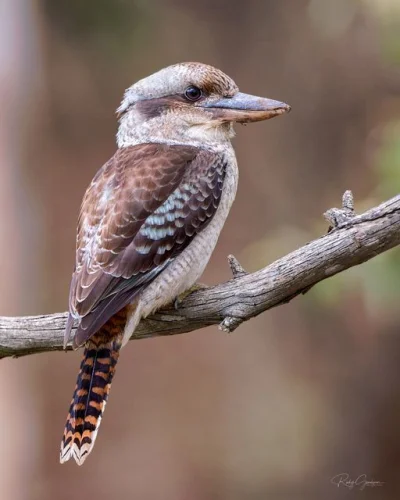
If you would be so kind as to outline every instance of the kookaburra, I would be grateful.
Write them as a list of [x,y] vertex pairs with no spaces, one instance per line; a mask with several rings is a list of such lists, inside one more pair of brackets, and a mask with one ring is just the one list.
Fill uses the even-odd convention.
[[64,462],[73,457],[80,466],[93,447],[109,392],[120,350],[132,335],[140,320],[168,303],[193,286],[205,269],[235,197],[238,179],[238,168],[231,140],[234,135],[233,124],[266,120],[291,110],[285,103],[241,93],[232,79],[216,68],[201,63],[181,63],[163,69],[128,88],[118,109],[119,125],[117,136],[118,149],[112,158],[98,171],[84,196],[77,229],[76,260],[69,296],[69,316],[65,336],[65,345],[69,342],[74,321],[78,324],[73,340],[74,348],[84,345],[84,353],[61,444],[60,462]]

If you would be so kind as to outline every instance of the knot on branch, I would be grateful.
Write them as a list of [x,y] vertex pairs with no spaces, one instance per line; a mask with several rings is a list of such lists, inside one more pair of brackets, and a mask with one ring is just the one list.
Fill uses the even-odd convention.
[[[224,332],[229,333],[233,332],[244,320],[241,318],[233,316],[226,316],[223,321],[219,325],[219,329]],[[238,279],[248,274],[236,258],[231,253],[228,257],[228,262],[234,279]]]
[[236,317],[228,316],[224,318],[224,319],[219,325],[219,329],[224,332],[229,333],[233,332],[244,320],[242,318]]
[[239,278],[248,274],[236,258],[231,254],[229,255],[228,256],[228,262],[234,279]]
[[350,190],[346,190],[342,198],[342,208],[332,208],[328,210],[323,214],[325,219],[328,221],[329,225],[328,232],[330,232],[334,229],[340,228],[344,224],[356,216],[354,209],[354,200],[352,192]]

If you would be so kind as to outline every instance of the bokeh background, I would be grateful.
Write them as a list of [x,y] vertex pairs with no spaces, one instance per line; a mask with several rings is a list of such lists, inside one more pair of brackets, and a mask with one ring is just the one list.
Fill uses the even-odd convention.
[[[244,91],[286,101],[292,105],[292,114],[269,122],[239,128],[235,143],[241,174],[237,200],[202,281],[211,284],[231,278],[225,256],[233,252],[248,270],[255,270],[327,231],[321,213],[338,204],[345,189],[353,189],[358,212],[400,193],[400,2],[396,0],[135,0],[1,0],[0,13],[0,315],[28,315],[66,310],[70,277],[73,267],[76,220],[82,195],[95,172],[115,152],[116,110],[125,87],[162,67],[180,61],[194,60],[216,65],[232,76]],[[123,352],[95,450],[82,468],[58,463],[59,444],[80,360],[81,353],[52,353],[0,361],[0,498],[6,500],[69,500],[73,498],[162,500],[323,499],[355,498],[399,499],[400,491],[400,251],[395,249],[315,287],[311,292],[244,325],[231,336],[211,328],[180,336],[133,342]],[[353,491],[331,484],[331,477],[344,472],[354,479],[360,474],[385,483],[382,487]]]

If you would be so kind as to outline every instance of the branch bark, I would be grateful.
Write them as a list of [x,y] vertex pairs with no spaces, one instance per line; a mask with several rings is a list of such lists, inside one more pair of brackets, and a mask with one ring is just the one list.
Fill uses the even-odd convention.
[[[254,273],[247,273],[233,256],[229,256],[229,261],[234,277],[230,281],[211,287],[195,291],[180,302],[177,310],[173,304],[141,322],[132,338],[136,339],[184,333],[220,323],[220,329],[230,332],[243,322],[273,307],[287,303],[298,295],[304,293],[317,283],[344,270],[367,261],[375,256],[400,244],[400,195],[399,195],[360,215],[354,215],[352,193],[347,191],[343,197],[343,207],[339,209],[330,209],[324,214],[330,225],[328,233]],[[67,313],[25,317],[0,317],[0,357],[19,356],[53,350],[62,350]]]

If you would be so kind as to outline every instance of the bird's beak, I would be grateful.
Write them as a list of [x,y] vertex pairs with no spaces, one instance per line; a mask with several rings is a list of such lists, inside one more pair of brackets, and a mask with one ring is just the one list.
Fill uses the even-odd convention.
[[213,102],[206,103],[203,106],[213,113],[215,119],[227,122],[232,122],[245,123],[266,120],[290,111],[291,107],[285,103],[266,98],[259,97],[239,92],[232,97],[226,97]]

